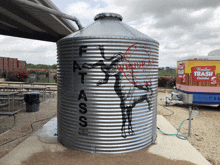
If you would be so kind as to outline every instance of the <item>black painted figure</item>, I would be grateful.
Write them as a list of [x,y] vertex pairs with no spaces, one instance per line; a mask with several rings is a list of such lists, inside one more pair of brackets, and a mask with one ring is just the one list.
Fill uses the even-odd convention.
[[[137,104],[146,100],[148,104],[149,110],[151,110],[151,105],[150,100],[152,96],[153,92],[153,91],[149,82],[146,86],[135,86],[135,80],[130,86],[126,86],[127,80],[125,77],[123,72],[117,69],[117,65],[121,65],[119,64],[122,63],[123,57],[123,53],[118,53],[114,54],[111,58],[107,59],[104,54],[104,47],[99,45],[99,49],[101,53],[103,60],[99,60],[98,62],[94,64],[89,64],[85,63],[81,66],[84,68],[91,69],[100,66],[102,71],[105,75],[105,78],[97,82],[97,86],[108,83],[109,77],[114,75],[115,79],[114,89],[119,98],[121,102],[120,105],[122,116],[122,125],[121,132],[122,130],[121,136],[125,138],[126,138],[126,134],[125,129],[126,120],[128,120],[128,134],[133,136],[134,132],[132,128],[132,110],[136,105]],[[140,96],[135,96],[134,93],[135,90],[142,91],[144,91],[144,94]],[[104,61],[105,60],[108,61],[112,61],[110,65],[105,65]],[[146,93],[150,91],[150,95]],[[126,81],[125,83],[122,81]]]

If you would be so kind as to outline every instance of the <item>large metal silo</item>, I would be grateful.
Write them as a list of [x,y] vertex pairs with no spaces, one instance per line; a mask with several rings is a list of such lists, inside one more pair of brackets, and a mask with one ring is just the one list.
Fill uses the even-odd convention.
[[57,68],[58,76],[58,140],[65,146],[78,150],[90,152],[107,153],[120,153],[138,150],[150,145],[155,141],[156,137],[157,94],[158,62],[159,43],[147,36],[122,22],[122,18],[119,14],[109,13],[100,13],[95,18],[95,22],[85,28],[62,39],[57,42],[58,50],[58,64]]

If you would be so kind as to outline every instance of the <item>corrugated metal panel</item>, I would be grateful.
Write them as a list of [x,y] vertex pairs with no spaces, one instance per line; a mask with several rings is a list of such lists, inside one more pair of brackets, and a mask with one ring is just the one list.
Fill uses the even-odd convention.
[[13,68],[18,68],[17,63],[17,58],[12,59],[14,60],[13,63]]
[[77,33],[70,35],[58,41],[58,64],[57,68],[58,76],[58,140],[64,145],[82,151],[104,153],[120,153],[133,151],[141,149],[153,143],[156,137],[156,120],[157,108],[156,104],[157,96],[157,88],[159,43],[156,41],[130,27],[114,18],[106,18],[106,20],[100,19],[91,25]]
[[22,68],[26,68],[26,61],[22,61],[18,60],[17,63],[18,61],[18,68],[21,69]]
[[8,60],[10,59],[6,58],[2,58],[5,60],[3,60],[4,66],[4,70],[8,70]]
[[0,71],[3,71],[4,67],[3,66],[3,59],[4,58],[0,57]]
[[[1,13],[0,20],[0,34],[20,37],[27,38],[42,40],[47,41],[51,41],[55,42],[64,37],[78,30],[68,21],[58,16],[56,16],[30,6],[17,2],[13,0],[4,0],[0,2],[0,9]],[[59,9],[49,0],[28,0],[50,8],[59,11]]]

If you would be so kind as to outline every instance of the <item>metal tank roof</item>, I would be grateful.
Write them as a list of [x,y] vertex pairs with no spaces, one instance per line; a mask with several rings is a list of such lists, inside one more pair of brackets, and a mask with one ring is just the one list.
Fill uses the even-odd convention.
[[0,20],[0,34],[18,37],[48,41],[55,42],[64,37],[72,33],[78,31],[69,21],[58,16],[56,16],[32,6],[24,3],[34,3],[35,5],[42,6],[55,10],[60,13],[60,10],[49,0],[0,0],[0,9],[1,13]]
[[142,33],[128,25],[122,22],[122,16],[118,14],[114,13],[101,13],[97,15],[94,17],[95,22],[86,27],[79,31],[69,35],[60,40],[62,40],[74,38],[114,38],[121,39],[119,38],[126,39],[132,39],[148,41],[153,42],[157,44],[160,44],[157,41]]
[[216,49],[218,50],[214,50],[208,53],[208,56],[220,56],[220,49]]
[[193,57],[184,57],[178,60],[178,62],[182,61],[195,60],[202,60],[207,61],[205,60],[210,61],[219,61],[220,60],[220,56],[195,56]]

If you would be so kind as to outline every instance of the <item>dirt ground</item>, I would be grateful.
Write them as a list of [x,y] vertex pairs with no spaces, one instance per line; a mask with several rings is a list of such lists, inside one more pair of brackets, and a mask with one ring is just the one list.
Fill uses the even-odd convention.
[[[196,148],[211,164],[216,165],[220,165],[220,139],[219,141],[220,133],[220,109],[216,107],[208,106],[196,106],[199,110],[199,114],[197,117],[196,115],[192,115],[193,121],[192,119],[191,126],[191,136],[189,137],[189,141],[194,148]],[[166,105],[164,101],[159,98],[164,97],[166,97],[166,93],[164,92],[158,92],[158,105],[157,109],[158,111],[157,115],[164,115],[164,117],[178,130],[179,127],[182,121],[189,118],[189,105],[184,105],[172,104],[164,107],[162,106]],[[185,121],[181,127],[180,133],[183,135],[188,136],[188,126],[189,120]],[[169,115],[173,113],[171,111],[175,112],[174,113],[173,115],[169,116],[165,116],[165,115]],[[171,96],[169,92],[168,97],[171,98]],[[175,133],[173,132],[165,132],[168,133]],[[165,108],[169,109],[170,110],[166,110]]]
[[[26,110],[25,109],[20,111],[16,116],[16,127],[9,132],[3,135],[0,135],[0,158],[2,157],[22,142],[32,134],[41,128],[47,122],[54,116],[57,114],[57,110],[56,106],[57,101],[57,97],[53,97],[55,98],[51,98],[50,102],[46,101],[40,105],[39,111],[37,112],[26,112]],[[14,117],[12,116],[0,116],[0,134],[1,134],[7,130],[13,128],[14,122]],[[46,112],[41,110],[42,109],[41,107],[46,107]],[[40,122],[33,123],[35,124],[31,124],[36,121]],[[46,119],[47,120],[44,120],[42,119]],[[40,120],[42,120],[44,121],[40,121],[39,121]],[[48,100],[50,99],[49,97]],[[32,129],[33,126],[33,131]]]
[[[193,117],[191,130],[191,135],[189,141],[211,164],[215,165],[220,164],[220,139],[219,141],[220,133],[220,111],[217,107],[203,106],[196,106],[199,110],[200,115],[196,116],[191,116]],[[51,99],[50,104],[47,102],[41,105],[49,107],[47,112],[43,112],[41,111],[32,113],[28,113],[23,110],[19,112],[16,116],[16,127],[11,131],[4,135],[0,135],[0,158],[6,154],[27,138],[32,132],[31,124],[35,121],[44,119],[49,118],[46,120],[38,122],[33,125],[34,131],[35,132],[39,129],[56,114],[57,110],[56,105],[56,97]],[[165,107],[169,109],[168,111],[162,106],[166,104],[159,98],[165,97],[166,93],[160,90],[159,89],[158,96],[158,115],[162,115],[177,129],[178,129],[182,121],[189,118],[189,112],[188,105],[181,105],[173,104]],[[0,116],[0,134],[8,129],[13,128],[13,116],[10,117]],[[183,123],[181,128],[180,133],[188,137],[188,120]],[[25,162],[22,163],[29,164],[43,155],[45,153],[38,153]],[[65,153],[61,153],[68,157],[70,151],[69,150]],[[15,139],[15,141],[2,145],[2,144]],[[173,110],[174,114],[170,116],[164,116],[166,115],[170,115],[172,112]],[[59,157],[60,153],[58,152],[56,157]],[[168,133],[177,133],[175,132],[165,132]],[[167,95],[170,97],[170,94]]]

